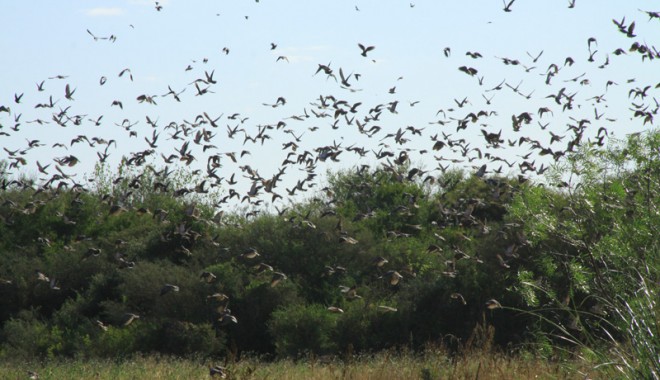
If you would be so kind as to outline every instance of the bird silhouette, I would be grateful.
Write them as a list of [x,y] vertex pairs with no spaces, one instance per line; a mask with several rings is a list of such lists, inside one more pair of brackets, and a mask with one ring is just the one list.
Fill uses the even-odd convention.
[[160,295],[162,296],[169,293],[174,292],[179,292],[179,287],[175,285],[169,284],[165,284],[160,290]]
[[373,46],[368,46],[366,48],[363,44],[359,43],[358,42],[358,46],[361,50],[361,56],[366,57],[368,52],[373,50],[376,48]]
[[140,316],[136,314],[132,313],[125,313],[123,317],[123,320],[122,325],[124,326],[128,326],[138,319],[140,319]]
[[495,309],[502,308],[501,304],[498,301],[494,299],[490,299],[484,303],[486,308],[491,310]]
[[223,379],[227,378],[227,376],[228,372],[227,372],[226,368],[218,365],[214,366],[209,368],[209,375],[213,378],[218,378]]

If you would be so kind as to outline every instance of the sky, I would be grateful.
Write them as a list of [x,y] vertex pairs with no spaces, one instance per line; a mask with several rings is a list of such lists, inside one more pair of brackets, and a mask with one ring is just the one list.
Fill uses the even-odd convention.
[[[93,169],[106,145],[71,142],[79,136],[118,142],[108,147],[108,167],[116,170],[122,158],[153,148],[148,162],[156,167],[164,165],[161,155],[176,154],[187,140],[195,159],[189,168],[204,170],[209,156],[221,155],[220,178],[236,176],[236,190],[243,196],[254,182],[239,166],[249,165],[265,179],[276,174],[293,148],[282,145],[293,142],[298,146],[291,159],[308,150],[315,166],[288,165],[276,192],[283,195],[311,172],[318,175],[302,187],[323,186],[324,173],[365,164],[375,167],[388,159],[377,159],[374,152],[407,150],[411,164],[437,177],[447,165],[471,171],[486,163],[490,173],[503,164],[481,156],[473,148],[516,164],[502,168],[502,174],[516,175],[526,153],[536,166],[553,164],[547,156],[542,157],[527,144],[508,144],[524,136],[556,151],[564,150],[571,135],[566,126],[584,118],[591,120],[583,138],[593,140],[601,126],[607,128],[610,138],[650,129],[656,125],[633,116],[631,102],[657,110],[660,59],[649,60],[628,49],[633,42],[660,47],[660,18],[650,18],[646,11],[660,11],[652,1],[577,0],[574,7],[561,0],[515,0],[506,13],[502,2],[496,0],[450,1],[292,1],[282,0],[236,1],[126,0],[122,1],[5,2],[0,18],[5,31],[0,37],[3,64],[0,73],[0,104],[10,112],[0,112],[2,159],[16,163],[10,174],[24,173],[48,181],[57,166],[80,181],[94,178]],[[217,123],[191,127],[191,135],[178,140],[171,126],[191,123],[204,112]],[[319,108],[319,95],[347,101],[337,108],[354,111],[336,118],[332,100],[326,109]],[[434,140],[463,140],[466,156],[458,146],[433,151]],[[483,111],[489,114],[459,131],[456,127],[469,113]],[[527,111],[533,118],[514,132],[511,117]],[[505,143],[489,147],[482,131],[500,134]],[[318,159],[326,145],[340,152],[335,161]],[[636,22],[630,37],[619,31],[612,19],[623,20],[626,26]],[[355,120],[381,129],[371,136],[360,133]],[[52,118],[63,110],[70,120],[81,119],[78,126],[72,120],[60,127]],[[554,101],[561,89],[574,99],[572,109],[562,109],[568,100]],[[199,145],[192,141],[196,132],[203,129],[214,135]],[[73,167],[54,161],[73,155],[80,161]],[[235,163],[225,153],[249,151]],[[260,128],[268,138],[254,142],[244,138],[258,136]],[[556,64],[559,72],[547,81],[550,64]],[[318,71],[321,64],[330,67],[334,78]],[[633,98],[634,90],[648,87],[644,97]],[[52,95],[54,108],[33,108],[40,103],[48,103]],[[383,111],[377,120],[364,120],[374,115],[378,104]],[[347,148],[362,147],[367,153],[362,157]],[[36,163],[50,166],[46,174],[38,172]],[[152,98],[155,104],[136,100],[141,94]],[[477,69],[474,76],[458,70],[462,67]],[[244,130],[230,137],[226,130],[236,127]],[[341,86],[340,70],[347,79],[351,87]],[[375,47],[363,56],[359,45]],[[214,84],[205,84],[206,73],[213,74]],[[179,94],[180,102],[168,94],[169,87]],[[158,134],[154,149],[146,140]],[[553,112],[539,115],[538,110],[545,106]],[[272,194],[259,193],[268,204]],[[75,93],[66,99],[66,85]],[[330,117],[317,117],[311,112],[327,113]],[[200,95],[194,84],[209,91]],[[553,141],[550,132],[565,139]],[[224,192],[232,186],[220,182]],[[620,47],[626,54],[613,54]],[[475,59],[465,53],[480,53]],[[147,124],[147,115],[157,126]],[[36,88],[44,80],[42,92]],[[123,108],[111,104],[119,100]]]

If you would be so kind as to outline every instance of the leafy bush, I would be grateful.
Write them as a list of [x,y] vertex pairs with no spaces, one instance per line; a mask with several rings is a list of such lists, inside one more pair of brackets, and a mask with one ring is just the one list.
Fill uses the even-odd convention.
[[[420,349],[431,343],[448,342],[456,349],[476,343],[501,347],[530,345],[543,355],[560,356],[575,352],[614,359],[627,377],[653,377],[657,372],[657,297],[660,257],[657,240],[660,210],[660,132],[621,141],[604,151],[585,145],[550,169],[545,183],[521,182],[514,178],[480,177],[449,171],[435,182],[406,177],[406,165],[331,174],[325,193],[274,215],[265,213],[248,220],[234,212],[215,219],[208,198],[179,196],[149,190],[158,179],[152,171],[123,173],[126,179],[103,178],[96,192],[61,191],[36,195],[38,203],[18,189],[3,189],[0,210],[0,300],[1,350],[3,357],[124,357],[143,352],[210,356],[248,351],[283,356],[345,352],[364,352],[402,346]],[[229,298],[224,312],[208,297],[221,292]],[[239,324],[222,325],[218,322],[222,312],[232,313]],[[495,298],[505,307],[486,311],[484,301]],[[141,319],[124,327],[126,313],[137,313]],[[241,255],[250,246],[261,254],[254,260]],[[285,273],[286,279],[272,286],[273,271]],[[126,212],[109,213],[120,197]],[[179,291],[160,294],[165,284],[178,285]],[[344,291],[354,285],[360,297],[348,297]],[[327,304],[343,308],[344,314],[329,313]],[[391,283],[388,276],[395,271],[402,277],[398,283]],[[207,281],[199,275],[209,271],[216,277]]]
[[320,355],[336,352],[337,348],[331,338],[337,323],[338,316],[329,312],[325,307],[317,304],[310,305],[293,305],[282,308],[274,312],[269,327],[270,332],[273,337],[276,354],[280,356],[296,356],[308,353]]
[[159,352],[169,354],[180,356],[190,356],[194,355],[206,357],[218,354],[222,352],[223,346],[222,341],[216,337],[216,331],[210,323],[199,324],[195,324],[187,322],[171,321],[163,324],[161,328],[155,332],[158,336],[157,345]]

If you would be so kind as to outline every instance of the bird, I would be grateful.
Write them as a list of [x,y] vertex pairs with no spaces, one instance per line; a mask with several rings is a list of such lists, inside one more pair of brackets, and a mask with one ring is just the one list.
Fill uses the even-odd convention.
[[453,299],[459,300],[463,305],[467,305],[467,303],[465,299],[462,294],[454,292],[455,293],[451,293],[450,297]]
[[179,292],[179,286],[174,285],[170,284],[166,284],[161,288],[160,293],[161,297],[162,296],[168,293],[173,292]]
[[71,91],[70,86],[68,83],[65,87],[65,98],[69,100],[74,100],[72,97],[76,90],[77,89],[72,90]]
[[536,56],[532,56],[529,52],[526,52],[529,57],[532,58],[534,64],[535,63],[536,63],[541,56],[544,52],[544,50],[541,50]]
[[284,273],[280,272],[273,272],[273,274],[270,282],[270,286],[273,287],[277,286],[280,282],[287,279],[287,277]]
[[238,322],[237,318],[233,315],[231,315],[229,309],[225,309],[225,310],[218,319],[218,321],[221,326],[225,326],[231,324],[238,324]]
[[486,304],[484,304],[486,308],[491,310],[495,309],[502,308],[501,304],[495,299],[489,299],[489,300],[484,303]]
[[374,50],[375,48],[375,46],[369,46],[365,47],[363,44],[359,43],[358,42],[358,46],[361,50],[361,56],[366,57],[368,52]]
[[386,279],[387,281],[390,285],[395,286],[399,284],[401,279],[403,279],[403,277],[399,272],[392,270],[390,270],[383,275],[382,278]]
[[226,368],[219,365],[215,365],[217,366],[210,367],[209,370],[209,374],[212,378],[216,378],[224,379],[227,377],[227,373]]
[[372,260],[372,262],[373,266],[377,267],[381,267],[388,263],[389,261],[386,259],[380,256],[377,257]]
[[478,70],[474,68],[465,66],[460,66],[458,69],[463,72],[471,76],[473,76],[477,74],[478,72]]
[[361,296],[357,294],[357,286],[353,285],[355,286],[350,287],[344,286],[340,286],[340,288],[341,292],[345,295],[347,299],[352,300],[357,299],[361,299],[362,297]]
[[268,271],[273,272],[274,270],[274,268],[272,266],[262,262],[252,268],[258,273],[262,273]]
[[118,77],[122,77],[124,74],[128,73],[128,78],[129,76],[130,81],[133,81],[133,77],[130,68],[124,68],[119,72]]
[[50,289],[56,291],[61,290],[61,289],[57,284],[57,282],[55,278],[53,277],[51,277],[49,284]]
[[510,0],[508,4],[507,4],[506,0],[503,0],[504,8],[503,10],[506,12],[511,12],[511,8],[510,8],[515,1],[516,0]]
[[350,245],[354,245],[358,243],[358,240],[349,236],[340,236],[339,240],[341,244],[342,243],[348,244]]
[[498,254],[496,255],[498,262],[499,266],[505,269],[509,269],[510,267],[510,266],[504,259],[500,254]]
[[89,247],[83,256],[83,260],[93,256],[96,257],[98,257],[102,252],[102,250],[98,248],[93,247]]
[[587,41],[588,45],[588,49],[591,50],[591,45],[594,44],[598,45],[597,43],[597,39],[594,37],[589,37]]
[[214,282],[217,278],[217,276],[211,272],[205,271],[200,275],[200,277],[201,279],[208,283],[210,283]]
[[103,330],[104,331],[108,331],[108,327],[101,321],[100,320],[96,320],[95,322],[97,326]]
[[116,204],[115,204],[113,205],[112,205],[108,213],[108,215],[113,216],[118,215],[120,214],[128,211],[126,208],[120,205]]
[[50,278],[40,271],[39,270],[35,270],[35,273],[37,277],[37,280],[47,282],[51,283],[50,282]]
[[483,164],[478,170],[475,174],[475,176],[482,179],[486,172],[487,166],[486,164]]
[[136,320],[140,318],[140,316],[136,314],[130,313],[125,313],[123,317],[123,321],[122,325],[124,326],[128,326],[134,322]]
[[261,256],[260,255],[256,248],[252,247],[248,247],[240,256],[243,258],[248,259],[253,259],[259,256]]
[[390,306],[384,305],[380,305],[376,308],[378,308],[378,310],[385,312],[397,312],[398,310],[399,309]]
[[209,300],[212,300],[218,302],[224,302],[229,300],[229,296],[223,293],[215,293],[211,295],[206,297],[208,301]]

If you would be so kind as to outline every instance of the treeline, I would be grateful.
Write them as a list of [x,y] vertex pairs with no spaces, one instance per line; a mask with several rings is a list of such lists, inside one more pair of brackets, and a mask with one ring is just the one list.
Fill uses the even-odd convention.
[[213,193],[196,193],[193,188],[177,196],[160,190],[163,183],[189,184],[187,172],[164,174],[144,165],[112,177],[100,167],[95,188],[73,187],[40,189],[28,180],[3,179],[0,207],[0,356],[7,358],[58,357],[120,357],[138,353],[237,357],[246,352],[278,356],[359,353],[404,346],[416,349],[435,343],[454,349],[512,347],[549,355],[580,349],[615,347],[625,356],[657,358],[660,176],[660,134],[637,135],[603,150],[585,146],[560,162],[541,180],[449,171],[438,178],[423,179],[403,166],[363,167],[329,175],[328,185],[309,198],[282,210],[241,215],[237,212],[218,212]]

